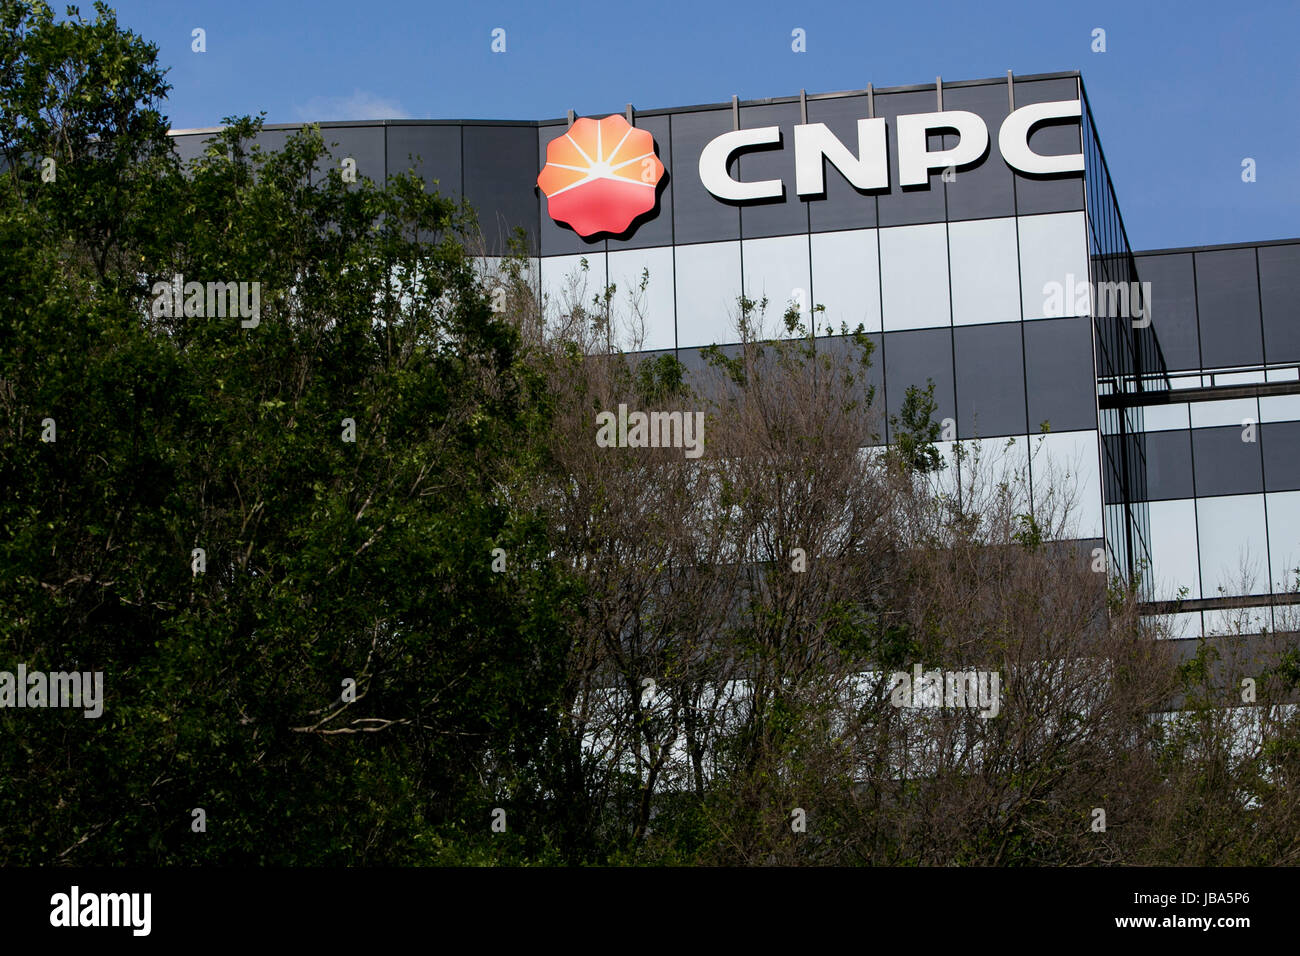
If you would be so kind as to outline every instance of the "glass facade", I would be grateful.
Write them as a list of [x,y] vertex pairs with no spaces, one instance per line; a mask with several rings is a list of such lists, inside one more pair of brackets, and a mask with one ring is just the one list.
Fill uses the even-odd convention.
[[[1069,72],[635,112],[630,121],[651,133],[666,173],[653,208],[623,234],[585,237],[551,218],[536,182],[550,142],[567,131],[568,121],[402,121],[323,124],[323,138],[373,180],[414,168],[430,189],[470,203],[478,213],[488,274],[516,228],[525,233],[533,277],[551,315],[559,316],[613,283],[624,343],[635,351],[674,350],[688,368],[699,367],[699,347],[736,344],[737,296],[767,299],[766,331],[775,334],[788,307],[815,323],[820,348],[840,348],[839,327],[862,325],[877,343],[870,375],[879,405],[896,415],[908,386],[934,382],[938,419],[950,419],[957,437],[1017,463],[1031,476],[1069,477],[1079,502],[1074,536],[1093,545],[1104,540],[1112,569],[1142,576],[1145,597],[1189,638],[1215,626],[1229,601],[1255,603],[1267,619],[1300,556],[1300,241],[1142,253],[1131,250],[1082,81]],[[982,158],[957,168],[930,168],[923,185],[900,187],[898,116],[965,110],[984,120],[990,140]],[[796,193],[795,126],[822,123],[857,157],[859,119],[885,120],[889,186],[863,190],[829,158],[821,159],[825,189],[815,196]],[[1082,154],[1083,172],[1032,175],[1014,167],[999,153],[998,130],[1011,111],[1031,104],[1079,100],[1078,120],[1042,123],[1028,132],[1028,148],[1042,156]],[[726,175],[740,182],[778,181],[781,195],[743,203],[718,198],[704,185],[699,164],[705,146],[724,133],[776,126],[780,141],[738,150],[727,161]],[[930,152],[957,147],[957,132],[940,126],[926,134]],[[178,153],[196,157],[208,132],[174,133]],[[263,132],[263,146],[280,146],[294,128],[272,127]]]

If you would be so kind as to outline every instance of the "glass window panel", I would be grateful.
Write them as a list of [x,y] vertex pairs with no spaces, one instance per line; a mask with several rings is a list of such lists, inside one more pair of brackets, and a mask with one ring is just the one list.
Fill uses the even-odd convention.
[[1256,259],[1252,248],[1195,253],[1196,283],[1202,354],[1207,367],[1261,364],[1263,357]]
[[1300,490],[1300,422],[1280,422],[1260,425],[1260,441],[1263,455],[1265,486],[1268,491],[1285,491]]
[[[1152,564],[1150,574],[1154,600],[1199,599],[1201,595],[1196,523],[1196,503],[1192,498],[1152,502],[1148,505],[1149,517],[1149,542]],[[1179,594],[1182,587],[1187,587],[1186,594]]]
[[379,125],[362,125],[360,126],[322,127],[321,132],[324,143],[330,154],[330,159],[323,158],[317,163],[315,179],[324,175],[327,170],[340,168],[343,158],[355,159],[358,180],[366,177],[382,187],[387,174],[384,155],[385,141],[384,127]]
[[1139,281],[1151,283],[1151,327],[1159,341],[1168,369],[1192,369],[1200,367],[1200,348],[1196,312],[1196,301],[1193,271],[1193,257],[1190,252],[1159,255],[1135,256]]
[[758,302],[766,296],[768,303],[764,319],[765,335],[786,338],[783,317],[787,308],[793,305],[798,308],[802,322],[808,324],[810,304],[809,240],[807,234],[742,241],[741,245],[743,278],[746,297]]
[[1024,514],[1031,510],[1030,475],[1030,438],[1022,434],[1016,436],[971,439],[963,441],[963,455],[959,465],[964,489],[976,488],[977,493],[987,495],[1003,483],[1012,491],[1015,511]]
[[[881,193],[876,202],[880,226],[943,222],[946,217],[945,196],[940,169],[932,170],[927,185],[904,189],[899,186],[897,116],[909,114],[934,112],[937,108],[937,92],[933,89],[906,92],[876,94],[874,98],[877,115],[886,119],[890,173],[890,191]],[[929,148],[935,151],[943,149],[943,134],[931,134]]]
[[883,346],[885,375],[889,415],[897,415],[905,398],[907,386],[913,385],[923,390],[930,378],[935,382],[934,397],[937,407],[933,417],[935,421],[956,417],[954,390],[952,339],[950,329],[928,329],[921,330],[885,333]]
[[1263,246],[1257,248],[1260,288],[1263,312],[1264,350],[1268,362],[1300,361],[1300,243],[1274,246]]
[[677,246],[675,250],[676,300],[678,345],[682,348],[740,341],[735,323],[738,313],[737,299],[741,292],[741,267],[740,244],[733,242]]
[[1036,514],[1041,518],[1052,516],[1058,507],[1072,499],[1065,538],[1103,537],[1101,476],[1099,462],[1098,433],[1093,430],[1030,436],[1030,453]]
[[742,238],[749,238],[803,234],[808,231],[808,205],[798,197],[794,187],[793,127],[802,120],[799,103],[784,103],[740,108],[740,124],[742,129],[776,126],[781,130],[781,145],[768,148],[748,150],[739,155],[736,176],[743,181],[780,180],[784,187],[781,199],[744,203],[741,208]]
[[949,262],[951,272],[953,324],[958,325],[1014,321],[1020,319],[1019,282],[1017,255],[1016,222],[1011,218],[950,223],[948,228]]
[[[674,348],[676,344],[673,252],[671,248],[660,247],[612,252],[608,254],[609,282],[616,287],[615,306],[625,330],[632,340],[643,336],[643,348],[647,350]],[[642,290],[643,270],[648,272]]]
[[1225,636],[1258,634],[1267,629],[1271,630],[1271,609],[1267,606],[1208,610],[1204,612],[1205,636]]
[[1202,617],[1200,612],[1184,612],[1182,613],[1150,616],[1150,620],[1161,622],[1167,630],[1169,640],[1180,640],[1193,639],[1202,636]]
[[539,205],[536,178],[538,174],[536,141],[538,132],[532,125],[496,126],[467,125],[462,128],[464,164],[463,178],[465,198],[477,212],[479,223],[490,255],[504,254],[515,227],[523,227],[531,249],[538,249]]
[[[700,179],[698,165],[699,157],[706,144],[720,134],[731,131],[733,127],[732,111],[728,109],[672,114],[671,118],[674,239],[675,243],[698,243],[739,238],[740,215],[738,206],[719,200],[706,190]],[[733,157],[730,173],[736,177],[736,165]]]
[[[984,121],[989,133],[989,146],[982,160],[975,165],[957,170],[953,181],[944,183],[947,199],[947,216],[950,221],[957,220],[1015,216],[1015,207],[1012,170],[1001,158],[997,144],[997,135],[1003,121],[1008,114],[1008,102],[1005,82],[943,89],[944,110],[965,110],[979,115]],[[949,148],[956,145],[957,137],[949,134]]]
[[1189,403],[1175,403],[1168,405],[1160,405],[1146,406],[1143,410],[1143,427],[1148,432],[1173,430],[1180,429],[1184,430],[1189,428]]
[[[851,185],[833,164],[825,162],[825,198],[813,198],[808,204],[812,231],[857,229],[876,226],[876,193],[862,193]],[[809,100],[807,106],[809,123],[824,123],[839,140],[856,156],[858,149],[857,120],[869,117],[868,96],[863,95]]]
[[1199,428],[1234,425],[1240,426],[1244,419],[1253,422],[1259,422],[1259,411],[1256,398],[1191,403],[1190,411],[1192,427]]
[[1089,299],[1087,292],[1079,293],[1079,288],[1088,289],[1089,274],[1084,216],[1079,212],[1062,214],[1020,217],[1018,222],[1023,309],[1023,318],[1031,319],[1089,314],[1087,306]]
[[940,223],[882,229],[879,233],[883,306],[882,311],[883,328],[888,331],[950,325],[946,225]]
[[[1017,211],[1022,215],[1084,209],[1083,173],[1077,173],[1042,176],[1027,175],[1015,172]],[[1066,124],[1042,124],[1030,135],[1029,144],[1034,151],[1043,155],[1077,154],[1081,152],[1081,128],[1077,121]],[[1054,80],[1014,81],[1015,106],[1019,108],[1036,103],[1079,99],[1078,81],[1072,77]],[[995,141],[998,131],[990,129],[990,138]]]
[[1032,433],[1039,431],[1043,421],[1049,422],[1052,431],[1090,430],[1097,427],[1096,388],[1093,370],[1091,322],[1088,318],[1070,318],[1023,323],[1028,410],[1028,430]]
[[1191,432],[1182,431],[1176,432],[1150,432],[1142,438],[1147,458],[1147,497],[1153,501],[1163,498],[1190,498],[1196,492],[1192,482],[1192,443]]
[[1264,422],[1300,421],[1300,395],[1284,395],[1282,396],[1264,396],[1259,399],[1260,420]]
[[[820,336],[815,340],[818,352],[832,352],[841,369],[851,361],[855,377],[863,386],[859,398],[863,405],[868,422],[867,428],[878,436],[882,442],[885,434],[884,411],[885,404],[884,383],[884,369],[881,352],[881,334],[875,333],[867,335],[873,346],[867,368],[863,372],[857,364],[861,354],[856,344],[844,336]],[[874,388],[868,404],[868,388]]]
[[954,329],[954,351],[957,369],[958,433],[959,438],[1023,435],[1026,431],[1025,392],[1021,335],[1021,323],[1017,322]]
[[1250,494],[1263,491],[1263,479],[1258,435],[1259,429],[1257,425],[1254,430],[1255,441],[1244,441],[1242,435],[1250,436],[1240,427],[1193,429],[1192,434],[1197,496]]
[[852,330],[861,322],[870,333],[881,330],[881,316],[877,232],[871,228],[851,231],[815,233],[811,238],[813,297],[814,304],[823,305],[825,309],[818,321],[819,328],[839,329],[843,322]]
[[437,191],[440,195],[458,201],[462,192],[461,143],[461,127],[457,125],[395,125],[387,127],[387,169],[390,176],[412,169],[423,179],[427,192]]
[[[599,295],[606,281],[606,266],[604,253],[590,253],[581,255],[543,257],[540,261],[540,285],[543,297],[543,307],[548,325],[559,322],[571,314],[578,305],[590,309],[593,297]],[[582,266],[585,258],[587,267]]]
[[1300,491],[1292,491],[1266,495],[1271,575],[1271,590],[1278,593],[1296,589],[1300,565]]
[[1197,499],[1197,515],[1203,596],[1207,598],[1255,593],[1265,587],[1268,576],[1266,564],[1268,553],[1265,527],[1263,495],[1202,498]]

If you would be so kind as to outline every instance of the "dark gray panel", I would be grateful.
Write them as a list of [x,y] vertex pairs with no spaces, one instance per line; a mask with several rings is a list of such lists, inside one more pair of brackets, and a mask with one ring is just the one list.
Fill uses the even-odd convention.
[[1054,432],[1097,428],[1096,392],[1091,349],[1091,320],[1086,317],[1037,320],[1024,323],[1025,377],[1028,396],[1028,433],[1037,433],[1045,420]]
[[1200,334],[1204,365],[1208,368],[1262,363],[1263,357],[1255,252],[1253,248],[1195,253],[1196,285]]
[[1277,423],[1265,423],[1260,426],[1260,440],[1262,449],[1266,490],[1270,492],[1300,490],[1300,422],[1281,422]]
[[323,175],[328,169],[340,169],[342,161],[346,158],[355,159],[357,179],[368,178],[381,188],[386,178],[385,147],[385,131],[383,125],[370,125],[351,127],[325,127],[321,129],[321,135],[330,158],[317,163],[317,175]]
[[1300,361],[1300,244],[1283,245],[1259,247],[1257,251],[1263,315],[1264,350],[1267,362]]
[[[701,354],[702,347],[695,346],[677,350],[677,357],[684,369],[683,377],[686,384],[708,401],[724,401],[730,386],[725,372],[711,366]],[[738,344],[718,346],[718,350],[728,359],[734,359],[743,354],[743,346]]]
[[1193,429],[1192,434],[1196,484],[1197,497],[1259,493],[1263,488],[1259,443],[1242,441],[1242,428],[1237,426]]
[[[1172,430],[1146,433],[1144,437],[1147,493],[1147,500],[1161,500],[1187,498],[1194,496],[1190,432],[1186,430]],[[1112,439],[1110,446],[1113,455],[1118,453],[1119,441]]]
[[[825,198],[812,199],[808,202],[813,232],[875,227],[876,223],[876,193],[861,193],[849,183],[833,164],[824,162],[826,191]],[[857,120],[869,117],[868,99],[865,95],[808,101],[808,118],[810,123],[824,123],[856,156],[858,147]]]
[[171,137],[173,149],[180,158],[182,162],[187,164],[191,161],[203,155],[206,148],[206,141],[215,134],[203,133],[199,134],[181,135]]
[[[899,185],[900,176],[898,166],[896,116],[908,114],[935,112],[937,108],[937,93],[933,90],[875,95],[876,115],[886,118],[891,190],[878,196],[877,206],[880,226],[887,226],[945,221],[945,198],[941,176],[942,170],[931,171],[928,186],[909,187],[905,189]],[[944,138],[942,134],[931,134],[929,145],[930,150],[943,149]]]
[[621,249],[671,245],[673,232],[672,209],[673,177],[671,173],[671,152],[670,121],[668,116],[636,117],[636,127],[648,130],[654,138],[657,154],[665,169],[665,176],[659,187],[656,208],[634,222],[630,236],[607,237],[607,249],[612,252]]
[[1155,333],[1170,371],[1200,368],[1200,346],[1196,312],[1196,299],[1192,253],[1135,256],[1139,281],[1151,283],[1151,328]]
[[936,422],[948,417],[956,418],[951,330],[946,328],[901,331],[885,333],[883,347],[889,415],[897,415],[905,398],[906,388],[911,384],[923,389],[931,378],[935,384],[934,397],[937,407],[933,417]]
[[[739,239],[740,215],[738,206],[719,200],[706,190],[700,180],[698,168],[699,157],[705,145],[715,137],[732,129],[732,112],[727,110],[674,114],[671,118],[672,159],[674,236],[676,244]],[[735,158],[729,171],[735,176]]]
[[866,425],[879,440],[883,440],[885,433],[884,411],[885,405],[884,378],[884,368],[881,351],[881,333],[873,333],[866,336],[873,345],[865,371],[857,363],[862,353],[849,336],[824,336],[816,338],[816,347],[819,353],[828,352],[834,356],[834,369],[841,370],[848,365],[852,368],[855,379],[862,386],[859,396]]
[[745,203],[741,209],[742,238],[755,238],[806,233],[808,229],[807,204],[799,199],[794,187],[793,127],[802,120],[798,103],[741,108],[740,123],[743,129],[778,126],[782,134],[781,146],[747,151],[739,156],[737,162],[737,177],[744,181],[780,180],[783,184],[783,194],[780,200]]
[[[954,181],[943,184],[947,194],[948,221],[982,218],[1007,217],[1015,215],[1014,178],[1010,169],[1000,158],[997,145],[998,132],[1008,112],[1006,88],[1001,85],[982,85],[971,87],[961,87],[944,91],[944,110],[965,110],[977,114],[984,120],[989,132],[989,148],[984,158],[977,164],[957,170]],[[949,134],[949,147],[955,146],[957,137]]]
[[537,167],[537,128],[529,126],[486,126],[468,125],[463,128],[464,181],[465,197],[477,212],[489,255],[504,254],[507,239],[516,227],[524,227],[532,249],[537,250],[539,209],[536,186]]
[[424,182],[426,190],[458,202],[462,192],[461,127],[455,125],[417,126],[402,125],[387,127],[387,171],[390,176],[414,169]]
[[[1020,215],[1079,210],[1084,209],[1084,185],[1082,173],[1047,176],[1030,176],[1014,170],[1018,211]],[[1034,151],[1043,155],[1075,154],[1081,152],[1081,127],[1077,122],[1068,124],[1044,124],[1031,133],[1029,144]],[[1015,81],[1015,108],[1037,103],[1080,99],[1078,85],[1073,77],[1053,80]],[[995,143],[999,130],[990,129],[990,137]]]
[[[542,256],[590,253],[605,250],[605,235],[601,234],[589,239],[581,236],[568,226],[556,222],[549,213],[547,197],[538,192],[538,200],[540,205],[539,226],[539,241]],[[568,130],[568,123],[559,123],[540,127],[537,132],[538,138],[538,155],[536,168],[539,174],[545,163],[548,144]],[[537,172],[532,179],[535,185]]]
[[1025,385],[1020,322],[994,324],[956,327],[953,331],[957,381],[958,434],[960,438],[989,437],[1026,434]]

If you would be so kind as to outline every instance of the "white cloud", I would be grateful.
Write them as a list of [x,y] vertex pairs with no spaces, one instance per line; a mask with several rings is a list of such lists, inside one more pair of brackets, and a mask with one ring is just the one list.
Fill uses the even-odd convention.
[[382,119],[406,119],[411,117],[397,101],[381,97],[355,88],[351,95],[331,97],[313,97],[303,105],[294,107],[299,120],[310,122],[329,121]]

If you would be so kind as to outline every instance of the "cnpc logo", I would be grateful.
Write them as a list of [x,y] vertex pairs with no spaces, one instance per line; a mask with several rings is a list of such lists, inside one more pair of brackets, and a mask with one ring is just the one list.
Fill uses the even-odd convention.
[[[795,190],[800,197],[815,197],[825,194],[824,159],[832,163],[857,190],[867,191],[890,188],[886,125],[884,118],[863,118],[857,122],[858,150],[856,156],[822,123],[807,123],[793,126]],[[898,116],[894,121],[900,186],[926,186],[931,170],[967,166],[982,161],[989,144],[989,132],[981,116],[967,111],[954,110]],[[776,126],[735,130],[718,136],[704,147],[698,162],[700,180],[709,192],[721,200],[740,202],[783,198],[785,186],[781,180],[746,182],[733,179],[726,169],[733,154],[747,148],[781,146],[782,130]],[[1079,172],[1084,168],[1083,154],[1041,156],[1029,147],[1029,134],[1040,123],[1080,117],[1080,100],[1032,104],[1011,112],[1002,123],[998,135],[999,150],[1009,166],[1026,174],[1053,174]],[[928,134],[948,130],[957,131],[959,143],[951,149],[932,151],[928,148]]]
[[[657,194],[665,176],[652,136],[615,114],[600,120],[581,118],[563,135],[548,143],[546,162],[536,182],[547,199],[550,216],[587,238],[603,233],[620,234],[657,209]],[[859,191],[881,191],[891,188],[886,119],[858,119],[856,154],[823,123],[805,123],[793,126],[795,193],[803,199],[825,195],[825,162],[829,162]],[[898,155],[899,186],[927,186],[932,170],[967,167],[982,162],[989,148],[989,131],[981,116],[965,110],[898,115],[892,122]],[[784,147],[783,129],[770,126],[729,131],[706,143],[697,161],[701,184],[716,198],[733,204],[784,198],[786,191],[783,180],[743,181],[733,178],[727,168],[734,154],[747,149]],[[1076,173],[1084,170],[1083,154],[1041,155],[1029,148],[1030,133],[1040,124],[1080,118],[1082,105],[1078,99],[1028,105],[1010,112],[998,130],[998,149],[1008,166],[1029,175]],[[956,131],[959,141],[951,149],[929,150],[930,133]]]

